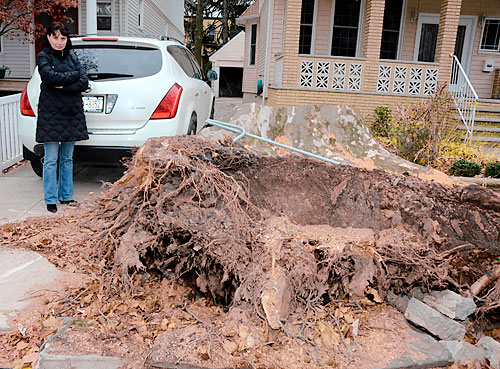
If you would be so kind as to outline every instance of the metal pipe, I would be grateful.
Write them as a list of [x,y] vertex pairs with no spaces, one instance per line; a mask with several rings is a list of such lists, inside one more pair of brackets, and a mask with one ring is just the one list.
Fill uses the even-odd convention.
[[254,135],[250,133],[246,132],[244,128],[240,126],[232,124],[211,119],[207,119],[205,124],[216,126],[224,129],[234,133],[240,133],[233,141],[234,142],[245,136],[259,140],[267,143],[287,149],[304,155],[336,165],[340,165],[341,163],[337,161],[326,158],[312,153],[273,141],[259,136]]

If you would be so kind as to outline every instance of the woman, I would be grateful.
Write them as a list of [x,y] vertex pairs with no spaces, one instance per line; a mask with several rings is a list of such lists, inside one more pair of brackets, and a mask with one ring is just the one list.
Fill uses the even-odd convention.
[[[86,140],[88,136],[82,101],[81,93],[88,88],[88,79],[86,74],[74,53],[70,52],[72,46],[66,26],[60,23],[55,23],[47,28],[42,51],[37,56],[38,70],[42,80],[38,108],[38,115],[36,133],[36,141],[44,144],[43,179],[44,200],[48,211],[57,213],[57,199],[62,204],[77,204],[73,197],[73,153],[75,141]],[[57,186],[57,167],[59,159],[59,183]]]

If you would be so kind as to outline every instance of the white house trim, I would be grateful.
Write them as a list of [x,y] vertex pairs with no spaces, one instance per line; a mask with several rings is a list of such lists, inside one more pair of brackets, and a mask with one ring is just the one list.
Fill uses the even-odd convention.
[[86,34],[97,34],[97,0],[87,0],[86,3],[86,25],[87,27]]

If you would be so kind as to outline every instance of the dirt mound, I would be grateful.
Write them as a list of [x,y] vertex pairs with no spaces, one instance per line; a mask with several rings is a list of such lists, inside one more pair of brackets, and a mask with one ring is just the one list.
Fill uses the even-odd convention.
[[[293,304],[297,298],[310,302],[326,302],[351,294],[354,288],[359,296],[365,289],[349,284],[363,269],[366,279],[357,284],[376,287],[382,298],[390,287],[397,292],[407,292],[417,283],[427,288],[451,286],[457,290],[471,283],[489,270],[498,256],[500,195],[477,186],[449,187],[438,183],[422,182],[416,177],[389,174],[378,170],[369,171],[349,166],[337,166],[293,156],[282,158],[260,157],[241,149],[207,142],[197,138],[174,137],[150,140],[137,153],[130,169],[95,205],[98,218],[92,217],[92,228],[102,231],[95,254],[120,270],[124,281],[132,270],[154,272],[170,278],[183,278],[202,293],[209,293],[217,303],[229,304],[243,301],[258,305],[266,283],[277,284],[286,291],[292,288],[294,298],[281,296],[285,304]],[[331,227],[327,234],[344,233],[348,238],[340,249],[314,238],[314,231],[301,244],[291,232],[292,225]],[[357,239],[360,229],[371,229],[372,236]]]
[[[408,293],[417,286],[425,290],[447,288],[466,293],[471,284],[498,264],[500,228],[500,196],[490,190],[476,186],[456,187],[421,180],[414,176],[342,165],[333,165],[292,155],[284,157],[263,157],[225,142],[213,143],[194,137],[152,138],[138,151],[124,176],[100,197],[80,208],[65,226],[60,225],[36,237],[46,239],[54,249],[71,247],[72,253],[82,253],[81,264],[87,265],[94,281],[64,300],[70,302],[60,308],[96,322],[92,336],[111,341],[131,337],[126,347],[145,345],[150,349],[160,333],[165,341],[171,343],[168,352],[152,354],[153,360],[202,366],[210,359],[210,364],[222,367],[294,367],[325,367],[353,361],[348,339],[356,340],[354,325],[366,320],[362,307],[382,302],[387,292]],[[497,282],[481,293],[480,307],[484,313],[497,313],[500,284]],[[32,246],[35,225],[22,232],[19,226],[9,233],[19,235],[19,244]],[[71,246],[63,239],[73,232],[79,232],[78,243]],[[272,354],[281,347],[287,355]],[[183,287],[171,285],[172,281],[182,283]],[[344,351],[344,359],[336,354]]]

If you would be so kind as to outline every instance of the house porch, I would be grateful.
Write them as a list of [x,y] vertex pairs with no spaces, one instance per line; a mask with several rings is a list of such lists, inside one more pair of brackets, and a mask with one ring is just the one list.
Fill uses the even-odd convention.
[[[359,19],[356,27],[348,26],[335,28],[336,23],[349,24],[349,17],[343,20],[335,18],[336,4],[341,4],[342,0],[276,0],[274,10],[279,9],[277,4],[281,1],[284,11],[282,52],[274,53],[270,65],[266,95],[268,105],[283,106],[314,103],[341,104],[354,106],[365,115],[371,114],[376,106],[382,105],[394,108],[399,104],[415,102],[433,94],[438,85],[449,84],[452,64],[451,54],[457,55],[461,61],[465,71],[480,98],[479,107],[500,111],[500,55],[499,40],[491,37],[496,26],[500,31],[500,8],[495,0],[442,0],[438,1],[420,0],[354,0],[350,3],[359,2]],[[391,11],[396,3],[401,4],[399,20]],[[342,37],[336,41],[335,32],[341,32]],[[310,7],[303,10],[303,5]]]

